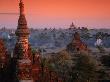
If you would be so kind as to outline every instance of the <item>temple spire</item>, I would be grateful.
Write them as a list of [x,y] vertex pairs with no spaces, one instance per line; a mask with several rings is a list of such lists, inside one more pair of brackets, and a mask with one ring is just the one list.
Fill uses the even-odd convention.
[[29,34],[29,30],[27,24],[27,23],[24,12],[24,5],[23,0],[19,0],[19,1],[20,15],[18,21],[18,25],[17,29],[15,33],[17,34],[15,35],[19,37],[17,38],[25,36],[28,38]]
[[29,44],[29,40],[28,39],[29,35],[30,31],[29,33],[29,27],[28,29],[27,23],[24,12],[24,4],[22,0],[19,0],[20,15],[18,20],[18,24],[17,29],[15,33],[17,37],[17,40],[14,51],[14,56],[15,56],[14,58],[16,59],[17,63],[16,62],[17,66],[16,64],[17,70],[17,77],[19,81],[20,82],[34,82],[31,74],[32,68],[31,69],[32,65],[32,56],[31,49]]
[[20,10],[20,15],[24,15],[24,5],[22,0],[20,0],[19,6]]

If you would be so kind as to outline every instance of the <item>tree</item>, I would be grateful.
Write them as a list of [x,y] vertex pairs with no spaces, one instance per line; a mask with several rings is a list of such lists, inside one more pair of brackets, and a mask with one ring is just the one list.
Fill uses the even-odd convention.
[[[97,66],[95,60],[93,60],[91,56],[89,56],[88,52],[81,51],[80,54],[78,54],[71,55],[65,50],[62,51],[58,53],[53,56],[52,57],[50,60],[52,62],[50,62],[48,67],[56,72],[59,78],[61,78],[63,82],[95,82],[97,79],[97,71],[96,73],[97,69]],[[77,55],[77,57],[74,61],[75,56],[76,55]]]
[[41,58],[40,64],[41,66],[41,82],[43,82],[45,77],[44,74],[45,74],[44,71],[46,66],[46,62],[47,62],[45,58]]
[[101,57],[101,61],[103,65],[104,63],[104,66],[110,67],[110,55],[104,55]]
[[71,64],[72,66],[71,62],[72,64],[71,57],[67,51],[65,50],[64,50],[58,53],[52,58],[52,62],[54,67],[54,71],[57,73],[58,77],[62,78],[62,81],[65,82],[69,82],[69,71],[71,68]]
[[97,78],[97,73],[96,72],[97,66],[94,61],[95,60],[92,60],[90,56],[86,53],[81,52],[79,55],[79,56],[74,67],[73,68],[73,73],[74,79],[72,79],[76,82],[95,82]]

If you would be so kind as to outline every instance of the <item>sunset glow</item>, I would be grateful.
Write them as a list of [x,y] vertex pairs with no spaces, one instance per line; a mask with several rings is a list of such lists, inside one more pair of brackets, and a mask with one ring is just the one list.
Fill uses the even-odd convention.
[[[93,28],[109,28],[110,26],[110,7],[110,0],[24,0],[25,8],[25,12],[29,27],[37,28],[44,27],[58,27],[56,28],[63,27],[61,28],[65,27],[68,28],[72,21],[74,22],[76,26],[87,26]],[[0,26],[5,26],[9,28],[16,28],[17,24],[18,15],[14,13],[18,13],[19,11],[18,4],[18,0],[0,0],[0,18]],[[13,14],[12,15],[8,13],[13,13]]]

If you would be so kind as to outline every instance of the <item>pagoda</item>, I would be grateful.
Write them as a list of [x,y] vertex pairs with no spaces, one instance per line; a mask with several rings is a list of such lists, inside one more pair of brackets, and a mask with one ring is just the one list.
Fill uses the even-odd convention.
[[76,29],[76,27],[72,21],[72,24],[71,24],[69,29]]
[[74,37],[71,43],[67,45],[67,50],[71,52],[75,52],[84,51],[88,51],[89,50],[87,46],[84,42],[81,41],[80,34],[77,32],[75,32]]
[[32,55],[31,50],[28,39],[29,38],[29,34],[30,34],[29,30],[27,26],[27,23],[24,12],[24,5],[22,0],[20,0],[19,6],[20,10],[20,15],[18,21],[18,25],[17,29],[15,33],[17,37],[17,40],[14,51],[14,59],[15,57],[17,64],[16,62],[17,66],[17,75],[19,82],[25,82],[23,81],[29,82],[33,82],[31,70],[32,70]]

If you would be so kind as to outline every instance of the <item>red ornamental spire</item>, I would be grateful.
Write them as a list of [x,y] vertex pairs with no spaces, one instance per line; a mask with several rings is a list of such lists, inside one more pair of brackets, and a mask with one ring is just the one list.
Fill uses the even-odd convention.
[[23,0],[19,0],[19,1],[20,15],[18,21],[18,26],[16,32],[15,32],[17,36],[22,37],[23,36],[27,36],[28,39],[29,31],[27,24],[27,23],[24,12],[24,5]]
[[20,10],[20,15],[23,15],[24,13],[24,5],[22,0],[20,0],[19,6]]
[[17,58],[23,58],[28,56],[28,44],[29,46],[28,39],[29,35],[30,31],[29,33],[29,27],[28,29],[27,23],[24,12],[24,5],[22,0],[18,0],[21,2],[19,2],[20,14],[18,21],[18,24],[17,29],[15,33],[17,37],[17,43],[16,41],[15,51],[14,52]]

